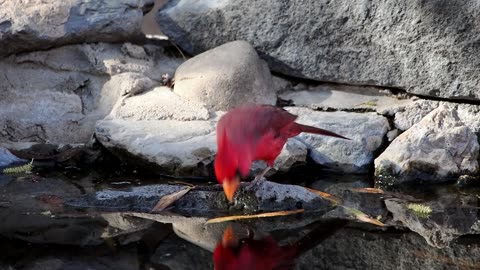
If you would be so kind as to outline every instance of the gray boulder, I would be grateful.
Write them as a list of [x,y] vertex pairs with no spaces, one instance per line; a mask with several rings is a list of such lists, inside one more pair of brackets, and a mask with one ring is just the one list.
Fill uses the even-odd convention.
[[343,172],[358,173],[367,172],[370,165],[374,158],[375,153],[381,146],[390,127],[387,119],[374,113],[331,112],[323,112],[315,111],[305,108],[287,107],[288,111],[299,116],[297,122],[326,129],[351,139],[347,140],[305,133],[300,134],[297,138],[306,143],[310,150],[309,154],[315,162],[326,166],[334,170]]
[[304,0],[292,2],[286,1],[272,1],[267,5],[261,1],[247,0],[228,0],[214,3],[207,0],[172,0],[159,12],[157,20],[163,32],[188,53],[197,54],[233,40],[245,40],[251,43],[274,71],[293,76],[325,81],[397,87],[405,89],[411,93],[437,97],[480,100],[480,94],[477,68],[480,63],[476,40],[480,32],[476,26],[480,20],[480,10],[477,2],[461,1],[408,1],[396,0],[350,1]]
[[70,45],[54,49],[11,56],[0,60],[0,126],[0,142],[17,142],[84,143],[93,135],[95,122],[105,117],[123,94],[131,95],[149,90],[161,81],[161,73],[172,73],[182,60],[165,57],[162,47],[149,45],[141,46],[130,44],[99,44]]
[[187,176],[192,174],[201,175],[209,175],[205,167],[213,161],[213,157],[216,150],[215,123],[212,121],[206,121],[150,120],[145,120],[133,121],[118,119],[98,121],[95,130],[96,137],[103,145],[114,152],[131,161],[132,154],[137,160],[146,161],[159,165],[162,169],[162,173]]
[[119,99],[112,109],[110,114],[96,123],[95,131],[96,137],[105,147],[123,158],[131,160],[132,156],[139,162],[144,164],[153,163],[159,165],[162,169],[162,173],[180,175],[190,174],[207,175],[206,166],[212,162],[216,148],[215,121],[205,107],[201,104],[183,99],[167,87],[157,87],[152,90],[135,96]]
[[175,73],[175,81],[174,92],[187,99],[204,104],[207,108],[217,110],[227,110],[246,103],[271,104],[276,104],[276,96],[273,87],[272,77],[266,63],[260,59],[252,46],[248,43],[244,41],[235,41],[218,47],[194,57],[179,66]]
[[460,121],[456,110],[441,106],[431,112],[418,123],[397,137],[375,161],[375,174],[380,184],[397,184],[406,181],[412,181],[416,179],[428,181],[446,181],[451,177],[463,174],[473,174],[478,172],[479,167],[478,163],[479,145],[475,134]]
[[39,50],[68,44],[88,42],[121,42],[141,37],[141,25],[143,17],[142,9],[149,1],[134,1],[130,0],[108,1],[103,2],[74,0],[70,1],[41,0],[27,1],[1,1],[0,6],[0,38],[1,56],[19,52]]
[[197,103],[186,100],[183,99],[171,91],[171,89],[167,87],[155,87],[152,91],[139,95],[120,100],[112,110],[107,119],[122,119],[135,121],[142,120],[177,120],[181,121],[200,120],[208,120],[210,117],[209,113],[205,107]]

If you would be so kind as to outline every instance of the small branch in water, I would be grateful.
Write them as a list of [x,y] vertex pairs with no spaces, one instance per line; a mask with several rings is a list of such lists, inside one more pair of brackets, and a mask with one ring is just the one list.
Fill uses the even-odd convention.
[[299,210],[284,211],[270,212],[252,215],[231,216],[222,217],[210,219],[206,222],[207,224],[216,223],[246,219],[261,218],[271,217],[282,216],[291,215],[304,212],[304,209],[297,209]]

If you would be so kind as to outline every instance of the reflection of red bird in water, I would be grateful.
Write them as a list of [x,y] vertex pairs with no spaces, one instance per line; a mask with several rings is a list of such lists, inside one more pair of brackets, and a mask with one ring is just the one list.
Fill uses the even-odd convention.
[[348,221],[337,220],[333,220],[317,224],[317,227],[297,242],[281,246],[270,236],[265,237],[261,239],[254,239],[252,235],[244,239],[237,239],[234,234],[233,230],[229,227],[225,230],[222,241],[218,244],[214,251],[213,258],[215,270],[242,270],[247,269],[264,270],[277,269],[275,270],[286,269],[293,269],[295,259],[304,252],[314,247],[327,238],[346,225]]
[[280,153],[288,138],[293,137],[303,132],[311,133],[330,136],[346,139],[347,138],[326,130],[296,123],[295,120],[297,116],[292,114],[281,108],[267,105],[251,105],[236,108],[230,111],[223,116],[218,123],[217,128],[217,142],[218,150],[214,165],[217,179],[223,186],[227,199],[231,202],[235,193],[239,185],[240,177],[246,177],[250,169],[252,162],[256,160],[264,160],[268,166],[266,170],[257,177],[262,178],[268,169],[274,165],[274,161]]
[[268,269],[290,269],[293,265],[294,260],[297,254],[297,248],[295,245],[279,246],[275,240],[270,236],[257,240],[250,237],[240,240],[236,239],[231,228],[226,229],[222,242],[218,244],[214,252],[214,270],[234,270],[255,269],[259,270]]

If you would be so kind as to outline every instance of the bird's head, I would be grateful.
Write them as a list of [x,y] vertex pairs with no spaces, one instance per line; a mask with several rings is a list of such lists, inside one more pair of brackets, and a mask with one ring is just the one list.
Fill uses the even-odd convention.
[[240,185],[240,175],[238,172],[238,159],[233,151],[233,147],[226,137],[226,132],[223,132],[222,136],[218,142],[218,150],[216,158],[215,157],[214,167],[217,180],[223,187],[224,192],[229,202],[232,202],[236,191]]
[[241,178],[246,176],[248,174],[251,164],[251,155],[247,150],[249,145],[245,144],[240,144],[230,141],[225,130],[223,130],[221,134],[217,134],[217,143],[218,149],[214,164],[214,167],[217,180],[223,187],[223,189],[228,201],[232,202],[236,191],[240,185]]

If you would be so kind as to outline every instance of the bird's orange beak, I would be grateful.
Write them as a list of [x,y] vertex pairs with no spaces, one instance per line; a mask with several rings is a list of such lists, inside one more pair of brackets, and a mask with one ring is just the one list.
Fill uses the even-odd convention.
[[227,199],[230,202],[232,202],[236,191],[240,185],[240,180],[238,176],[236,176],[231,179],[225,179],[223,182],[223,189]]

